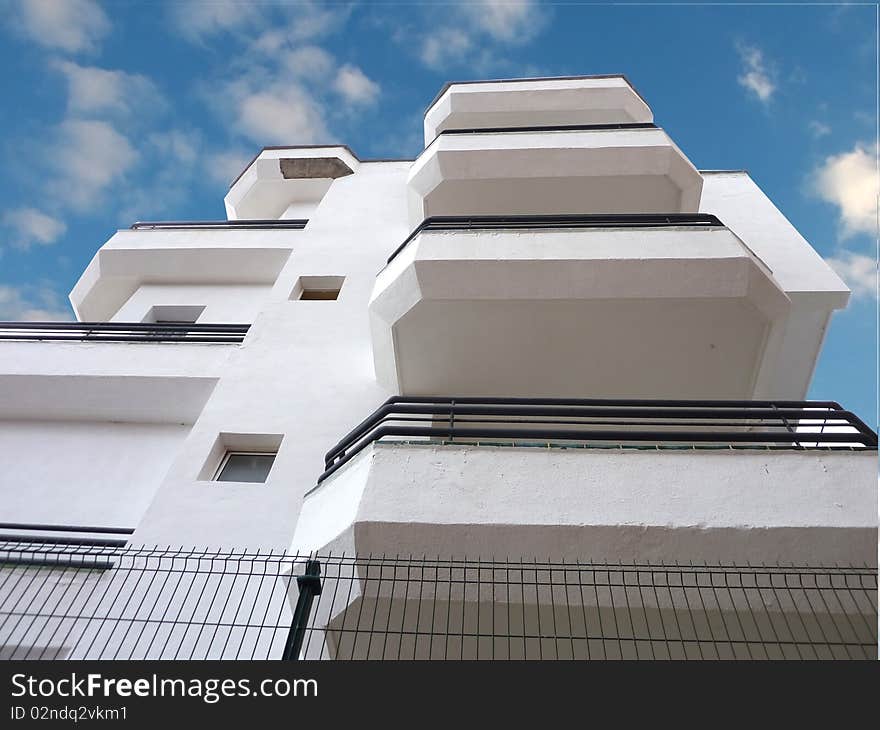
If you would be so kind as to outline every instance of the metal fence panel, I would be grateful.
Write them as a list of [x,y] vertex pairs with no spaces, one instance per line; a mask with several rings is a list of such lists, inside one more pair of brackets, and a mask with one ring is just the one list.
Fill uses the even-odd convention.
[[433,559],[421,557],[305,555],[274,553],[42,545],[33,543],[0,543],[0,658],[205,659],[297,658],[322,659],[877,659],[877,569],[866,566],[699,565]]

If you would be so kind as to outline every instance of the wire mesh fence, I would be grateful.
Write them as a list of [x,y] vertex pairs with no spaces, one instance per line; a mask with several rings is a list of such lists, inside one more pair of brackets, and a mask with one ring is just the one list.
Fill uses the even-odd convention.
[[286,591],[291,559],[276,553],[180,550],[153,548],[64,547],[30,543],[0,544],[0,659],[265,659],[280,655],[292,622]]
[[0,544],[0,654],[1,658],[244,659],[877,659],[877,572],[875,567],[639,564],[432,559],[415,557],[306,555],[280,553],[192,551],[140,548],[60,548],[56,545]]

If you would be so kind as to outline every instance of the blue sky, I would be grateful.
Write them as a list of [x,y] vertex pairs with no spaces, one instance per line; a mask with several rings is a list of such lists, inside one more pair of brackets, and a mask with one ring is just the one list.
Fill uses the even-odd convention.
[[422,113],[443,82],[455,79],[624,72],[650,103],[658,120],[698,168],[746,168],[786,215],[855,290],[850,306],[834,318],[809,396],[838,400],[876,423],[877,379],[876,207],[877,203],[877,12],[874,6],[762,6],[550,4],[485,0],[466,3],[160,2],[97,2],[93,0],[0,0],[0,78],[5,93],[0,112],[0,319],[72,317],[66,295],[95,251],[115,230],[136,220],[224,218],[222,196],[245,162],[263,145],[345,142],[361,157],[411,157],[420,150]]

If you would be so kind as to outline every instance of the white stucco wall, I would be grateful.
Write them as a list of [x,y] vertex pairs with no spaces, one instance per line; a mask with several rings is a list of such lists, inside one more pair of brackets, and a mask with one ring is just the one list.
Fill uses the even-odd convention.
[[[40,399],[37,418],[84,419],[97,404],[96,417],[120,419],[109,399],[128,409],[140,401],[138,419],[192,424],[138,526],[135,541],[259,548],[289,546],[305,494],[323,468],[323,453],[393,392],[393,384],[376,382],[368,307],[376,277],[389,255],[409,233],[407,180],[423,162],[360,162],[345,148],[266,150],[234,186],[229,200],[250,197],[283,215],[307,203],[309,222],[303,230],[127,230],[116,233],[95,256],[70,296],[81,318],[141,320],[152,305],[195,304],[207,307],[200,321],[253,323],[242,346],[148,346],[34,345],[26,356],[18,351],[29,343],[0,346],[0,382],[7,373],[6,392],[37,392],[83,394],[73,405],[55,413]],[[792,313],[779,328],[775,371],[787,377],[763,378],[762,397],[796,397],[804,392],[831,310],[846,299],[845,287],[746,175],[706,175],[699,209],[717,214],[772,271],[781,288],[793,296]],[[220,434],[263,434],[283,438],[268,484],[213,484],[199,478]],[[325,156],[332,153],[345,160],[354,174],[323,182],[282,179],[277,159],[293,156]],[[300,276],[346,278],[337,301],[293,301],[289,298]],[[601,137],[641,144],[655,137],[662,150],[673,151],[695,192],[703,179],[662,131],[608,133]],[[463,147],[462,164],[492,136],[502,153],[515,138],[478,134],[434,146]],[[531,134],[538,156],[559,146],[559,138]],[[17,404],[16,418],[36,407],[26,399]],[[584,145],[596,136],[572,134]],[[33,372],[52,381],[31,381]],[[108,384],[95,395],[97,380]],[[510,168],[501,159],[499,175]],[[138,381],[147,367],[149,380]]]
[[826,451],[570,449],[379,443],[368,448],[306,496],[304,511],[292,546],[299,551],[353,549],[362,554],[376,553],[455,556],[573,558],[590,561],[649,560],[797,561],[866,563],[876,555],[876,454]]
[[111,321],[124,322],[142,322],[153,306],[197,305],[206,307],[197,321],[201,323],[249,323],[253,321],[272,289],[271,285],[201,285],[185,284],[175,285],[141,284],[114,316]]
[[[254,322],[244,344],[232,353],[216,387],[134,536],[135,542],[189,542],[196,545],[288,548],[305,493],[323,470],[323,455],[336,441],[391,394],[377,384],[374,374],[367,307],[376,275],[390,253],[408,235],[405,189],[408,162],[361,163],[356,174],[335,180],[303,231],[294,231],[296,246]],[[282,434],[284,439],[267,484],[221,484],[197,480],[220,432]],[[290,301],[289,296],[300,276],[345,276],[340,295],[336,301]]]
[[2,507],[2,521],[36,524],[101,526],[129,528],[138,524],[188,431],[186,426],[167,424],[134,424],[87,422],[27,421],[0,421],[0,503]]

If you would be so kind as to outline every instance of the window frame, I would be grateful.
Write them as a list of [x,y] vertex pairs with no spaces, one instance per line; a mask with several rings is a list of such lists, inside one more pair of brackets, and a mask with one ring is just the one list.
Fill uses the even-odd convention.
[[[240,449],[227,449],[223,455],[211,481],[217,483],[237,483],[260,484],[266,484],[273,468],[278,451],[252,451]],[[274,457],[265,477],[262,481],[253,481],[243,482],[239,480],[221,480],[220,477],[223,471],[226,467],[230,458],[236,455],[261,456],[270,456]]]

